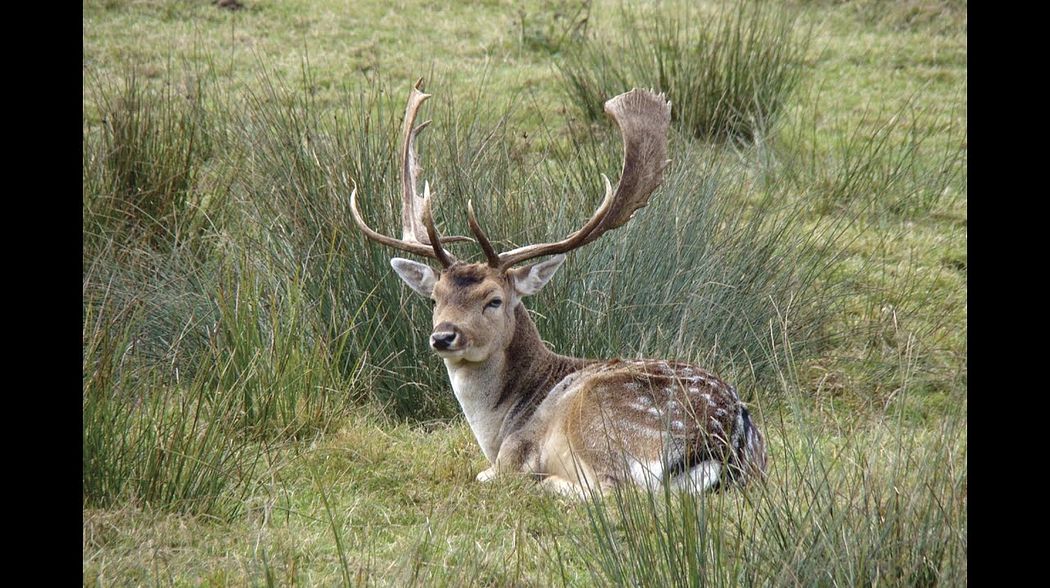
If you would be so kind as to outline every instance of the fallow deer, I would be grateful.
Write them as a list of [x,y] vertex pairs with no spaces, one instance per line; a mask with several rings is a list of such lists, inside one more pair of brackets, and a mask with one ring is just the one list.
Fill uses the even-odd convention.
[[[353,220],[368,238],[399,250],[438,261],[443,269],[400,258],[390,260],[394,270],[414,291],[435,301],[430,346],[445,363],[454,393],[490,466],[476,476],[482,482],[502,473],[526,473],[540,480],[543,485],[562,494],[584,496],[588,488],[603,491],[627,481],[649,486],[663,484],[696,492],[764,475],[766,459],[764,439],[733,387],[701,367],[665,360],[594,360],[557,355],[544,344],[521,299],[542,290],[571,251],[628,222],[662,182],[666,165],[670,104],[663,95],[636,89],[608,100],[603,107],[621,131],[625,151],[621,176],[615,189],[603,174],[606,192],[603,202],[583,226],[560,241],[524,246],[498,254],[479,224],[470,201],[467,205],[468,224],[485,256],[486,264],[459,261],[444,245],[467,237],[440,237],[432,217],[429,183],[419,195],[416,182],[421,171],[415,148],[416,137],[430,121],[415,126],[417,112],[430,95],[422,92],[422,79],[411,91],[405,115],[400,156],[403,205],[401,239],[384,235],[368,227],[358,207],[356,185],[350,195]],[[524,261],[549,256],[547,260],[519,267]]]

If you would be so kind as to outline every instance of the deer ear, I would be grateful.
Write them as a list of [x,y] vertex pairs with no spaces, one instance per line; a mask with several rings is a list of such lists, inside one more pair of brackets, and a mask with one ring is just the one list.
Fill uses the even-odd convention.
[[433,291],[434,286],[438,280],[438,274],[428,265],[401,258],[392,258],[390,261],[391,265],[400,278],[415,291],[425,297],[429,298]]
[[565,260],[565,255],[557,255],[548,260],[507,271],[511,279],[516,292],[521,296],[531,295],[537,293],[545,286]]

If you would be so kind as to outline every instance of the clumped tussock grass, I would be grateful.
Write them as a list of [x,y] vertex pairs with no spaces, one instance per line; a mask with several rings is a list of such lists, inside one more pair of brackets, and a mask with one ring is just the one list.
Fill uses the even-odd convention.
[[[327,341],[315,337],[313,306],[303,302],[300,281],[276,279],[282,268],[267,257],[255,255],[233,238],[239,217],[209,217],[200,206],[201,199],[226,197],[218,188],[231,186],[232,180],[217,175],[204,185],[186,167],[202,167],[204,158],[190,147],[204,134],[222,138],[230,117],[217,105],[194,104],[192,112],[199,127],[188,130],[178,99],[138,87],[132,75],[125,86],[99,86],[97,97],[103,128],[85,131],[85,238],[83,287],[84,449],[86,505],[105,506],[123,500],[156,508],[233,517],[237,499],[251,483],[251,475],[241,476],[246,463],[259,458],[257,443],[312,436],[324,428],[354,400],[358,365],[342,371],[330,369]],[[182,221],[199,213],[191,231]],[[118,124],[107,119],[114,112],[127,119]],[[172,164],[172,145],[184,147],[175,151],[181,162]],[[170,181],[169,172],[193,176]],[[110,132],[108,124],[125,131]]]
[[582,114],[595,121],[602,116],[602,105],[607,98],[634,87],[646,87],[665,92],[673,102],[672,119],[679,128],[695,137],[717,139],[749,139],[773,127],[802,76],[801,63],[807,49],[809,34],[799,28],[789,7],[763,2],[743,2],[711,16],[689,3],[662,6],[644,12],[622,5],[618,19],[610,29],[569,47],[558,66],[566,94]]
[[[214,284],[214,260],[203,262],[186,249],[180,248],[163,252],[121,246],[114,241],[107,244],[103,252],[92,259],[84,274],[83,301],[85,312],[96,318],[94,322],[85,321],[83,344],[89,348],[85,355],[99,358],[113,350],[110,329],[126,329],[127,349],[121,351],[121,361],[104,369],[129,372],[128,377],[134,377],[135,371],[157,369],[157,375],[166,374],[170,382],[179,377],[192,378],[198,366],[207,360],[209,345],[218,311],[210,294]],[[86,364],[86,376],[103,366]],[[102,345],[97,354],[90,351],[93,345]]]
[[241,511],[243,499],[252,486],[252,474],[260,454],[241,437],[232,435],[222,423],[236,418],[236,409],[228,402],[212,402],[206,399],[206,387],[199,385],[184,393],[158,385],[150,395],[133,401],[105,390],[92,389],[85,393],[83,405],[83,498],[85,507],[103,507],[127,504],[176,512],[201,514],[224,518],[234,517]]
[[[236,516],[245,492],[255,484],[251,474],[265,444],[312,438],[329,427],[358,398],[356,369],[345,376],[330,365],[328,352],[308,338],[309,321],[300,314],[304,305],[293,286],[277,292],[260,287],[250,271],[235,275],[237,264],[216,270],[211,282],[194,282],[179,296],[207,303],[203,315],[183,314],[185,304],[162,309],[171,293],[139,282],[94,283],[101,275],[85,275],[83,436],[85,505],[106,506],[122,501],[149,507],[225,517]],[[165,335],[178,332],[181,339],[166,346]],[[184,353],[193,332],[195,353]]]
[[223,424],[234,417],[236,412],[228,396],[211,403],[202,380],[194,380],[184,389],[169,384],[161,369],[135,360],[135,328],[141,319],[133,306],[122,307],[123,313],[114,313],[111,305],[102,305],[85,310],[83,418],[83,497],[85,507],[103,507],[127,503],[177,511],[232,516],[238,511],[237,496],[247,488],[237,482],[251,461],[243,439],[229,436]]
[[219,159],[223,122],[206,97],[207,77],[194,76],[186,92],[177,92],[170,76],[160,84],[147,84],[129,66],[117,81],[92,80],[89,87],[90,111],[98,115],[86,116],[83,138],[83,302],[86,314],[104,321],[93,326],[85,319],[84,345],[95,345],[95,336],[107,338],[106,325],[126,330],[130,349],[121,364],[122,368],[164,366],[163,372],[191,377],[206,350],[209,326],[214,323],[215,307],[208,294],[218,269],[215,227],[220,224],[229,186],[229,171]]
[[311,315],[312,304],[304,298],[305,292],[296,276],[274,288],[268,286],[242,264],[224,271],[215,294],[219,311],[209,360],[217,364],[229,360],[228,369],[208,371],[211,386],[225,394],[238,397],[238,428],[254,437],[265,439],[309,438],[327,429],[342,412],[361,397],[357,379],[361,376],[362,364],[349,365],[344,371],[333,366],[328,340],[318,336],[317,317]]
[[200,185],[204,164],[212,155],[211,125],[205,120],[204,89],[201,81],[186,94],[179,94],[171,80],[159,85],[145,85],[131,69],[121,81],[96,80],[90,88],[101,124],[84,130],[83,212],[85,247],[94,249],[115,236],[143,248],[156,248],[188,238],[188,233],[198,232],[208,223],[205,194]]
[[202,331],[202,349],[189,358],[173,351],[159,361],[147,339],[157,320],[152,314],[164,299],[150,300],[154,291],[136,284],[110,284],[111,289],[124,288],[117,303],[92,288],[85,295],[83,438],[86,506],[106,506],[121,501],[157,508],[232,518],[239,512],[244,494],[255,484],[252,473],[265,445],[310,439],[325,431],[362,396],[359,389],[360,365],[345,373],[332,367],[326,343],[311,339],[309,308],[294,282],[277,291],[259,284],[259,276],[232,259],[229,266],[219,269],[204,291],[183,293],[208,300],[207,324],[192,314],[181,316],[181,332]]

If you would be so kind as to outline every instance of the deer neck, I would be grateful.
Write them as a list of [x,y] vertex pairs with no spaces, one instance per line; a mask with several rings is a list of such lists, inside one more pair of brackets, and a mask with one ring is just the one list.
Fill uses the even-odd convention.
[[586,361],[553,353],[543,342],[534,323],[523,304],[518,304],[515,310],[515,329],[509,344],[482,362],[457,362],[445,361],[455,395],[479,444],[489,461],[494,463],[504,438],[525,423],[553,387],[568,374],[586,365]]

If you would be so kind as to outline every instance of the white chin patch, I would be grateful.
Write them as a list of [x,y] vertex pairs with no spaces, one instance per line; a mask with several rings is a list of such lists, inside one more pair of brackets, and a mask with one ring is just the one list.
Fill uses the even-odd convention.
[[468,362],[475,363],[485,361],[489,356],[482,351],[472,347],[468,348],[453,350],[434,350],[442,359],[453,363]]
[[457,362],[462,360],[464,354],[463,350],[436,350],[435,348],[434,352],[441,358],[445,360],[450,361]]
[[463,357],[464,360],[469,362],[476,363],[485,362],[488,358],[488,353],[475,348],[464,350]]

